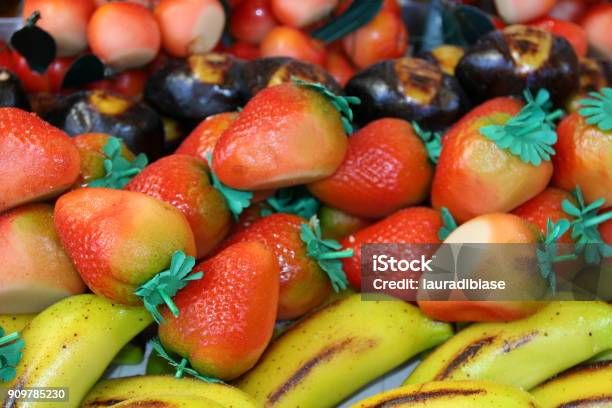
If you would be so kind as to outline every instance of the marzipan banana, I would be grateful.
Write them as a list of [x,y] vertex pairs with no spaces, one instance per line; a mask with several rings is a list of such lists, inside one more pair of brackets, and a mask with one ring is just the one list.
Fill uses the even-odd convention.
[[178,379],[171,376],[158,375],[160,376],[141,376],[104,380],[98,383],[83,400],[81,408],[92,408],[112,406],[112,402],[121,402],[136,399],[149,398],[160,396],[186,397],[204,398],[214,402],[225,408],[258,408],[254,399],[242,391],[229,385],[214,383],[207,383],[197,379],[185,378]]
[[106,408],[145,408],[149,407],[156,408],[225,408],[223,405],[203,397],[187,397],[165,396],[159,396],[155,397],[145,397],[126,400],[116,404],[104,406]]
[[422,314],[418,308],[401,301],[362,301],[359,293],[339,300],[303,319],[272,343],[257,365],[238,382],[237,386],[254,397],[261,407],[314,407],[321,408],[333,406],[367,383],[390,370],[420,352],[441,343],[452,335],[452,328],[447,324],[433,321]]
[[587,362],[590,362],[608,361],[612,360],[612,348],[608,350],[604,351],[596,355]]
[[3,329],[5,333],[9,333],[18,332],[24,329],[36,315],[34,314],[24,314],[22,315],[0,315],[0,328],[4,328]]
[[471,325],[460,332],[440,347],[427,356],[407,379],[405,384],[412,384],[443,380],[485,380],[503,383],[526,389],[531,389],[548,378],[597,354],[612,347],[612,306],[602,302],[576,302],[552,302],[528,318],[508,323],[485,323]]
[[429,383],[409,385],[381,393],[354,404],[351,408],[379,408],[383,407],[404,408],[414,407],[423,408],[485,408],[537,408],[536,400],[528,393],[518,388],[502,384],[483,381],[438,381]]
[[542,408],[581,407],[612,407],[612,361],[603,361],[596,363],[588,364],[575,367],[555,377],[531,391]]
[[137,334],[152,322],[151,316],[143,307],[127,307],[114,304],[107,300],[95,295],[87,294],[67,298],[51,306],[35,317],[21,334],[25,344],[22,358],[17,367],[17,377],[4,388],[20,390],[31,387],[68,387],[69,402],[27,402],[6,397],[2,403],[2,408],[57,408],[61,403],[61,408],[77,408],[87,392],[100,377],[119,350]]

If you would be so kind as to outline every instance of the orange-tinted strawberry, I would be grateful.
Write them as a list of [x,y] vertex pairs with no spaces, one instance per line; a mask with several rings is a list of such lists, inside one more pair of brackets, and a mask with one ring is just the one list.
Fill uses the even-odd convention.
[[327,261],[317,258],[325,252],[327,255],[338,254],[338,258],[343,254],[331,252],[340,248],[337,242],[321,241],[319,226],[313,220],[310,225],[305,219],[297,215],[278,213],[257,220],[249,227],[231,236],[223,243],[223,247],[240,242],[256,241],[263,243],[273,251],[278,261],[280,272],[280,290],[278,318],[284,320],[296,318],[323,303],[332,290],[332,283],[337,290],[346,288],[346,281],[339,261],[330,256]]
[[[562,206],[563,200],[568,200],[576,205],[576,201],[569,192],[557,188],[549,187],[538,195],[526,202],[512,211],[512,214],[516,215],[537,226],[542,234],[545,234],[548,220],[555,222],[561,219],[565,219],[572,222],[574,218],[563,210]],[[573,242],[569,234],[564,234],[558,242],[568,244]]]
[[548,99],[548,93],[542,90],[534,100],[529,93],[525,94],[528,102],[525,106],[517,100],[504,97],[492,99],[475,108],[458,122],[445,134],[439,162],[434,175],[431,197],[434,208],[447,207],[459,222],[463,222],[481,214],[510,211],[535,196],[546,188],[553,172],[550,156],[555,153],[551,146],[556,140],[556,135],[550,123],[559,113],[548,114],[544,109]]
[[398,211],[384,219],[344,238],[340,243],[345,248],[354,250],[353,256],[343,260],[344,269],[351,285],[358,290],[361,286],[361,276],[360,272],[361,262],[361,247],[365,244],[389,243],[406,244],[436,244],[441,242],[439,234],[445,223],[440,212],[426,207],[413,207]]
[[35,115],[16,108],[0,108],[0,156],[2,160],[0,167],[0,212],[27,202],[38,201],[56,196],[73,185],[79,175],[80,165],[79,153],[73,142],[66,133],[50,125]]
[[428,195],[433,173],[433,166],[428,157],[427,149],[410,124],[402,119],[386,118],[371,122],[350,137],[347,153],[343,162],[334,174],[327,178],[315,182],[308,185],[310,192],[324,203],[328,205],[358,216],[369,218],[378,218],[383,217],[401,208],[421,203]]
[[206,163],[198,158],[180,154],[175,154],[163,158],[148,166],[126,186],[127,190],[140,192],[169,203],[181,211],[188,221],[194,234],[197,251],[197,258],[201,258],[210,252],[225,236],[229,230],[231,223],[231,214],[223,195],[211,185]]
[[[76,182],[76,186],[83,187],[87,186],[91,182],[102,178],[107,175],[104,165],[104,161],[109,159],[109,155],[106,154],[104,150],[111,140],[112,136],[100,133],[89,133],[77,136],[73,138],[75,144],[79,152],[81,159],[81,169],[79,177]],[[126,160],[131,162],[137,158],[134,155],[121,139],[116,139],[120,147],[119,154]]]
[[212,168],[222,182],[232,188],[243,190],[260,190],[285,187],[306,183],[321,179],[333,174],[343,160],[347,147],[347,140],[344,124],[353,117],[346,98],[337,97],[318,85],[300,83],[287,83],[266,88],[251,99],[239,116],[222,135],[214,148]]
[[135,289],[169,266],[172,255],[177,251],[183,251],[193,256],[196,251],[193,234],[185,217],[175,207],[141,193],[103,188],[81,188],[68,193],[59,198],[56,204],[54,216],[55,226],[61,243],[87,285],[95,293],[122,304],[137,304],[141,301],[134,293]]
[[346,84],[355,73],[355,68],[351,64],[341,49],[335,49],[333,48],[328,50],[325,61],[325,68],[341,86],[345,86]]
[[605,206],[612,206],[612,88],[603,88],[602,94],[592,93],[593,97],[580,102],[583,106],[578,113],[572,113],[562,120],[557,129],[558,140],[555,146],[556,154],[553,158],[554,169],[553,184],[567,190],[572,190],[579,185],[583,192],[586,202],[592,202],[600,198],[605,198]]
[[217,142],[223,133],[238,117],[238,112],[227,112],[216,115],[209,116],[198,125],[179,146],[175,153],[180,154],[186,154],[206,160],[206,155],[212,153]]
[[261,57],[291,57],[303,61],[322,66],[325,61],[325,48],[323,43],[310,37],[302,31],[293,27],[283,26],[277,26],[267,33],[260,45]]
[[279,275],[278,264],[273,253],[259,242],[245,242],[230,246],[212,258],[196,266],[193,271],[204,272],[204,277],[190,283],[173,298],[174,302],[181,313],[175,319],[167,309],[163,314],[164,319],[159,328],[160,339],[166,349],[187,358],[192,366],[201,374],[227,380],[234,379],[252,367],[259,358],[271,339],[277,311],[279,287]]
[[46,204],[29,204],[0,214],[0,314],[38,313],[57,301],[63,298],[84,292],[86,288],[84,284],[61,245],[53,224],[53,208]]
[[339,240],[364,228],[373,223],[371,220],[349,214],[341,210],[326,206],[321,206],[318,212],[318,216],[321,224],[322,236],[325,238]]

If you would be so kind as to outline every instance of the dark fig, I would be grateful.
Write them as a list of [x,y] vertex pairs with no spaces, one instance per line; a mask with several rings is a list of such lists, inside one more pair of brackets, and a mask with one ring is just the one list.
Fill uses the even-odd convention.
[[243,62],[229,55],[212,53],[200,55],[193,55],[185,59],[168,58],[149,78],[145,87],[145,99],[165,115],[190,121],[195,124],[209,116],[219,113],[235,110],[244,104],[241,86],[241,78]]
[[46,113],[45,118],[48,122],[63,130],[70,135],[74,136],[86,133],[105,133],[123,139],[127,146],[135,153],[145,153],[151,162],[162,156],[164,145],[164,132],[161,120],[156,112],[149,106],[142,102],[138,102],[119,94],[101,90],[77,92],[63,98],[58,102],[56,107]]
[[19,79],[7,69],[0,68],[0,107],[14,107],[29,111],[30,109],[30,104],[26,93],[23,88]]
[[425,53],[420,57],[433,63],[437,64],[444,73],[450,75],[454,75],[456,67],[459,61],[465,53],[465,50],[461,47],[454,45],[441,45]]
[[579,68],[579,87],[573,94],[568,97],[565,103],[565,109],[571,112],[577,111],[580,107],[580,100],[588,97],[590,92],[595,92],[608,85],[608,81],[604,70],[604,66],[599,61],[589,58],[581,58]]
[[321,83],[336,94],[342,94],[342,88],[332,76],[320,66],[286,57],[271,57],[269,58],[262,58],[245,63],[244,68],[243,75],[247,98],[249,99],[261,90],[269,86],[289,82],[295,77],[305,81]]
[[417,120],[422,127],[434,130],[443,128],[451,124],[467,110],[468,106],[467,99],[457,81],[454,77],[443,73],[437,65],[422,59],[405,57],[398,59],[379,62],[357,73],[348,83],[345,89],[347,95],[359,97],[362,103],[352,107],[357,125],[363,125],[376,119],[387,117],[401,118],[410,121]]
[[519,25],[511,25],[502,30],[493,31],[481,38],[466,53],[457,66],[455,74],[468,95],[476,101],[480,101],[498,96],[519,95],[527,88],[534,90],[545,88],[550,92],[552,101],[560,103],[578,88],[578,58],[569,42],[544,30],[534,27]]

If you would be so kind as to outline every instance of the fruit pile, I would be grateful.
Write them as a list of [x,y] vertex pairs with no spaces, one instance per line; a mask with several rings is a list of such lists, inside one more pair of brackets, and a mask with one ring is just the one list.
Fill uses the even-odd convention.
[[[92,407],[315,408],[336,406],[371,382],[428,350],[403,385],[357,402],[353,407],[600,407],[612,405],[612,85],[611,3],[589,0],[497,1],[335,0],[162,0],[158,1],[26,0],[23,7],[24,24],[0,50],[0,402],[2,407]],[[523,244],[534,250],[527,262],[537,266],[538,273],[525,279],[524,292],[537,293],[532,300],[473,300],[467,292],[453,291],[446,301],[421,297],[415,303],[395,299],[392,292],[367,300],[363,250],[367,244],[425,244],[438,248],[443,244]],[[108,366],[144,363],[146,353],[146,375],[108,379]],[[507,279],[523,279],[527,264],[481,265]],[[38,387],[57,392],[35,397],[26,391]]]

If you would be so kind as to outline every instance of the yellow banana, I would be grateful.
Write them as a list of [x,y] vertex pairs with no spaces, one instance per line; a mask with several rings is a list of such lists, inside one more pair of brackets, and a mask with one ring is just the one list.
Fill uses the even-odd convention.
[[608,350],[604,351],[596,355],[588,361],[591,362],[608,361],[612,360],[612,348]]
[[571,369],[555,377],[531,391],[534,396],[542,408],[581,407],[612,407],[612,361],[601,362],[578,366]]
[[416,407],[421,408],[425,407],[430,408],[484,408],[532,408],[537,407],[536,400],[528,393],[518,388],[502,384],[483,381],[435,381],[431,383],[407,385],[381,393],[361,401],[351,406],[351,408],[379,408],[384,407],[403,408]]
[[418,308],[401,301],[362,301],[359,294],[354,294],[333,303],[298,322],[271,344],[259,363],[238,382],[237,386],[254,397],[261,407],[315,407],[320,408],[333,406],[367,383],[390,370],[420,352],[441,343],[452,335],[451,327],[447,324],[433,321],[424,316]]
[[612,306],[602,302],[552,302],[528,318],[508,323],[490,323],[474,324],[461,331],[447,342],[427,356],[407,379],[405,385],[440,380],[485,380],[503,383],[529,390],[551,376],[590,358],[596,354],[612,347]]
[[178,379],[171,376],[141,376],[104,380],[98,383],[83,400],[81,408],[107,407],[113,402],[119,402],[146,397],[167,396],[205,398],[215,402],[226,408],[257,408],[258,406],[253,398],[236,388],[228,385],[216,383],[207,383],[197,379],[185,378]]
[[36,315],[34,314],[22,314],[20,315],[0,315],[0,328],[4,329],[4,333],[9,333],[18,332],[24,329],[29,323]]
[[51,306],[35,317],[21,334],[25,344],[22,358],[17,367],[17,377],[4,388],[20,390],[31,387],[68,387],[69,402],[27,402],[6,397],[2,403],[2,408],[58,408],[76,408],[89,389],[100,377],[118,351],[137,334],[153,321],[150,315],[143,307],[126,307],[114,304],[103,298],[94,295],[87,294],[67,298]]
[[108,405],[104,408],[144,408],[148,407],[155,408],[227,408],[222,405],[206,398],[200,397],[186,397],[164,396],[159,396],[155,397],[145,397],[126,400],[119,403],[108,406]]

